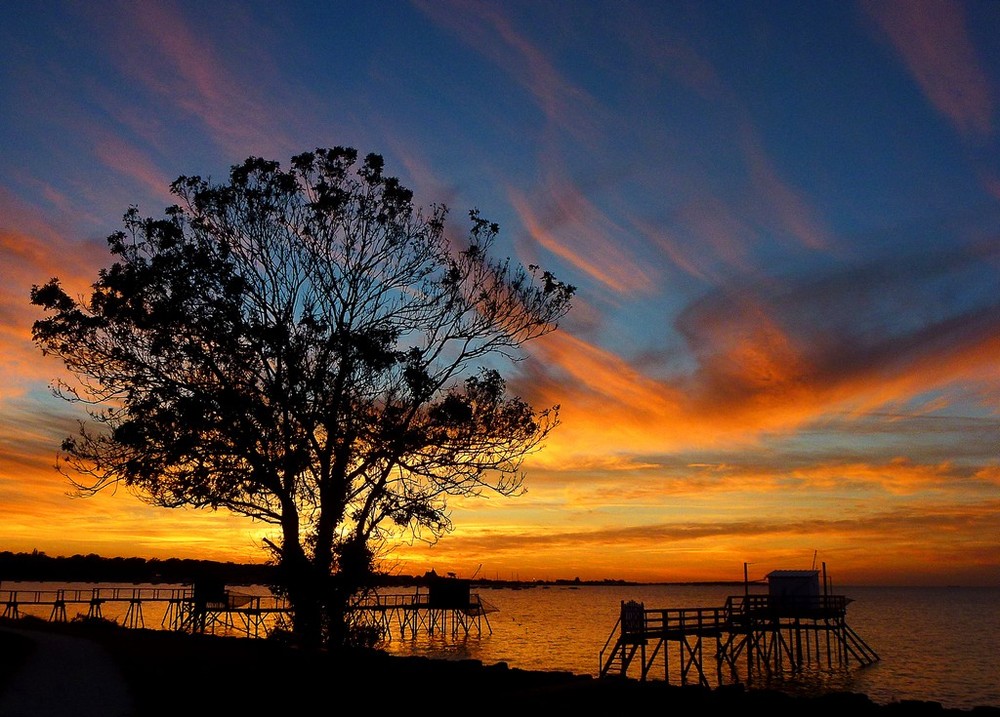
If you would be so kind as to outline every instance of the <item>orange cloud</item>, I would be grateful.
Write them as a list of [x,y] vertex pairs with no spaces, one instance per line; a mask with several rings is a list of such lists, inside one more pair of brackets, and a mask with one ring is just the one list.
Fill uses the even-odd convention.
[[51,379],[54,363],[44,359],[31,341],[31,324],[42,315],[30,303],[31,285],[46,283],[51,277],[58,277],[69,292],[84,295],[95,276],[101,261],[110,255],[92,242],[80,242],[64,235],[55,227],[39,221],[35,210],[22,204],[6,193],[0,193],[0,216],[4,217],[0,230],[0,264],[3,268],[3,280],[0,284],[0,365],[4,379],[0,387],[0,401],[21,394],[30,382]]
[[896,305],[913,307],[935,299],[914,294],[918,285],[937,292],[942,285],[961,286],[968,270],[980,271],[983,257],[954,250],[959,256],[921,256],[910,269],[908,255],[892,256],[892,269],[864,267],[835,277],[814,277],[800,285],[788,280],[710,294],[685,309],[674,327],[647,325],[650,343],[680,332],[693,367],[655,376],[646,374],[644,365],[668,366],[669,349],[660,360],[631,360],[563,329],[531,345],[534,360],[525,364],[516,389],[538,405],[560,404],[563,421],[539,459],[547,462],[574,460],[573,456],[606,453],[662,453],[686,448],[755,443],[769,432],[788,433],[831,414],[855,416],[924,400],[927,410],[947,407],[947,398],[934,392],[949,387],[986,398],[997,390],[996,356],[1000,350],[1000,316],[987,297],[970,297],[952,307],[929,303],[939,315],[935,322],[900,325]]
[[941,113],[962,133],[989,135],[993,132],[993,95],[989,78],[980,64],[976,50],[969,36],[963,4],[943,0],[879,0],[863,2],[862,7],[884,32],[929,101]]
[[530,365],[535,371],[525,383],[533,398],[543,405],[560,404],[564,424],[557,429],[542,455],[544,460],[563,460],[566,452],[599,454],[615,446],[626,452],[635,448],[636,444],[650,446],[656,443],[652,428],[680,415],[681,393],[670,386],[644,376],[619,356],[567,333],[558,331],[536,342],[532,349],[538,357]]
[[899,510],[944,505],[963,506],[974,514],[980,505],[996,502],[996,466],[959,466],[948,463],[930,464],[903,458],[877,462],[816,460],[790,469],[788,455],[777,454],[768,462],[769,451],[756,451],[743,463],[743,453],[733,451],[731,464],[688,464],[668,456],[657,462],[623,458],[606,470],[598,463],[529,463],[526,494],[498,508],[471,501],[454,501],[453,506],[462,516],[462,528],[509,529],[518,534],[541,522],[554,531],[571,530],[572,526],[586,524],[593,530],[603,526],[643,526],[672,521],[689,526],[714,521],[728,522],[788,519],[856,520],[874,511]]
[[[751,335],[733,335],[728,344],[716,345],[721,339],[713,338],[712,354],[703,357],[703,368],[695,377],[650,378],[622,357],[564,332],[557,332],[533,346],[537,359],[531,365],[535,371],[525,383],[539,404],[560,403],[563,422],[551,438],[540,459],[547,463],[567,460],[571,454],[600,454],[607,451],[664,452],[683,448],[755,441],[761,431],[796,426],[828,409],[828,404],[813,400],[813,388],[801,376],[807,371],[789,338],[756,312],[754,322],[747,322]],[[717,328],[701,326],[715,337]]]
[[91,498],[74,497],[71,482],[54,468],[56,450],[61,439],[75,430],[74,414],[63,406],[61,413],[48,412],[43,406],[22,401],[5,401],[4,412],[11,421],[5,421],[0,439],[0,522],[3,526],[3,549],[20,553],[38,549],[55,555],[97,553],[111,556],[122,555],[124,545],[128,554],[143,557],[204,557],[208,559],[259,562],[264,558],[260,538],[271,533],[268,527],[222,512],[162,509],[148,505],[125,490],[108,490]]

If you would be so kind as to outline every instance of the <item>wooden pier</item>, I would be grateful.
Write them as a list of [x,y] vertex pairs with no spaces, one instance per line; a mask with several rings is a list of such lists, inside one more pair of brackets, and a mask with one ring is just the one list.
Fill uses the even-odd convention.
[[[293,613],[286,600],[278,596],[243,593],[220,586],[142,587],[100,585],[91,588],[1,589],[2,618],[17,619],[30,614],[41,617],[47,612],[49,621],[64,622],[69,620],[68,610],[77,605],[77,618],[106,619],[105,607],[111,604],[119,606],[115,619],[125,628],[147,628],[145,616],[148,611],[160,615],[159,628],[189,632],[233,634],[248,637],[263,637],[289,625]],[[417,637],[421,633],[457,636],[482,633],[484,629],[492,633],[487,614],[498,610],[464,586],[449,586],[406,594],[380,594],[375,592],[359,597],[349,608],[353,625],[374,629],[382,640],[392,640],[394,632],[401,639]]]
[[[650,679],[658,662],[662,662],[662,679],[670,683],[672,674],[682,684],[711,685],[713,674],[716,685],[748,683],[789,674],[793,676],[805,671],[870,665],[879,660],[878,654],[846,623],[846,609],[850,600],[842,595],[819,594],[812,589],[800,594],[778,590],[768,594],[748,594],[728,597],[724,605],[716,607],[649,609],[639,602],[623,601],[619,618],[600,654],[600,677],[627,677],[636,672],[640,680]],[[778,571],[786,573],[775,578],[792,577],[809,580],[808,571]],[[671,652],[676,653],[676,663],[672,663]]]
[[67,606],[86,606],[87,611],[85,617],[95,619],[104,618],[104,606],[108,604],[128,604],[121,624],[126,627],[145,627],[143,604],[157,603],[165,607],[160,626],[178,627],[187,603],[190,599],[191,591],[185,588],[134,587],[122,586],[103,586],[88,588],[12,589],[0,590],[0,602],[5,607],[0,617],[14,619],[23,618],[25,608],[48,608],[49,620],[55,622],[68,622]]

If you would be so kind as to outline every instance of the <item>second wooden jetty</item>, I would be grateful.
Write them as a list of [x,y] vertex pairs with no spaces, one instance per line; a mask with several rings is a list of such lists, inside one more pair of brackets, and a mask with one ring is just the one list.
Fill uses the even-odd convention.
[[750,682],[814,668],[826,669],[854,664],[865,666],[880,660],[875,651],[846,623],[847,597],[828,593],[824,566],[822,592],[819,570],[775,570],[767,576],[768,594],[751,594],[747,584],[743,595],[729,596],[722,606],[681,608],[648,608],[640,602],[623,601],[618,621],[600,653],[600,677],[638,677],[641,681],[662,675],[663,680],[711,687],[711,674],[718,685]]

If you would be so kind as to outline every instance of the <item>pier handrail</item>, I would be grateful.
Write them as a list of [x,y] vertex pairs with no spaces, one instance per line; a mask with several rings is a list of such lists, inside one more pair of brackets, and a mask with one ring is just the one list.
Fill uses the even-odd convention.
[[844,617],[850,599],[842,595],[788,595],[750,594],[727,597],[726,603],[729,619],[736,623],[748,617],[807,616]]
[[621,617],[620,614],[608,637],[604,645],[599,652],[599,669],[598,674],[605,675],[611,663],[611,659],[605,660],[605,655],[614,640],[614,650],[616,650],[620,644],[619,632],[619,628],[621,624]]
[[191,591],[185,588],[129,587],[116,586],[112,587],[41,589],[10,589],[0,590],[0,603],[37,604],[51,604],[57,600],[67,603],[90,603],[96,600],[107,602],[130,602],[138,600],[155,600],[182,599],[190,595]]

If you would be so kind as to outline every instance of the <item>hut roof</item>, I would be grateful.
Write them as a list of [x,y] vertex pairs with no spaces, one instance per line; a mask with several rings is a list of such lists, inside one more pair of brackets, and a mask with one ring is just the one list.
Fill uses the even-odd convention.
[[774,570],[767,574],[766,578],[779,577],[789,577],[787,578],[799,577],[803,578],[812,577],[818,575],[819,571],[814,569],[812,570]]

